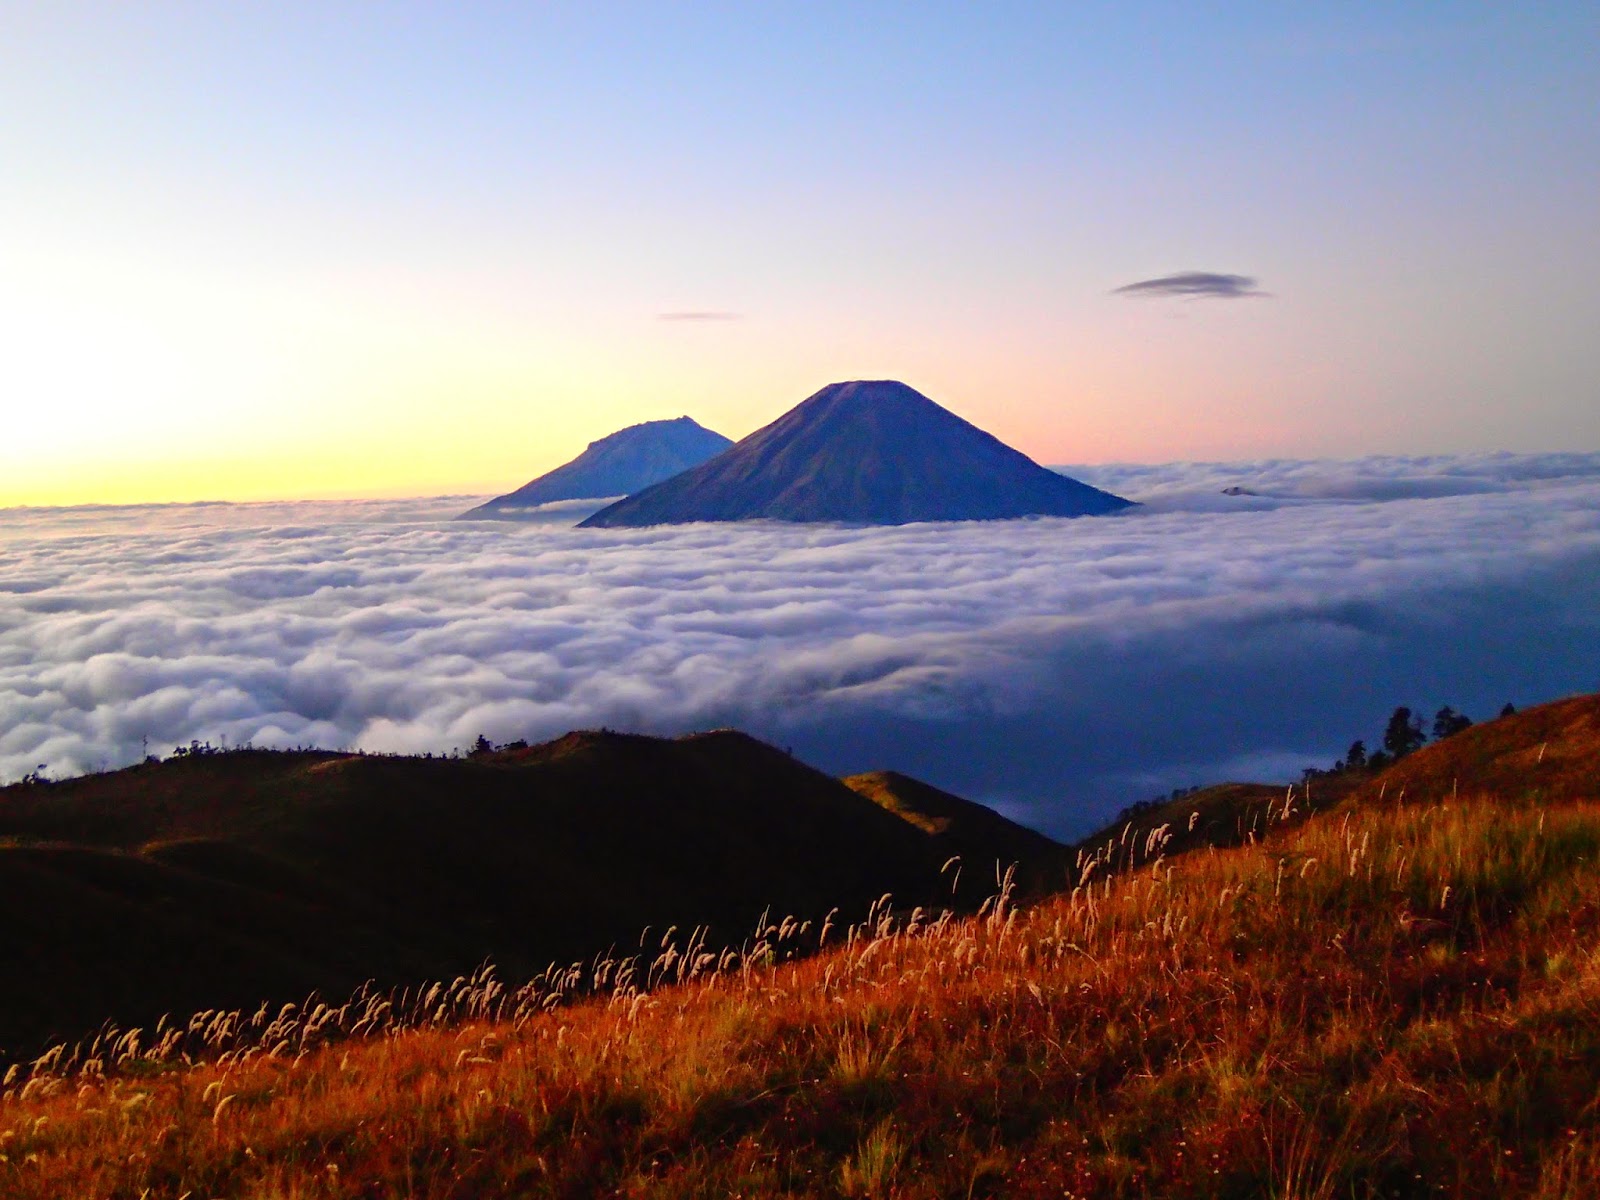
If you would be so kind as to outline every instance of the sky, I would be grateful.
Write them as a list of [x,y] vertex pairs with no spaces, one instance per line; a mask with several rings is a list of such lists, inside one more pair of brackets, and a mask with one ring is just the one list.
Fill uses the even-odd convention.
[[1043,462],[1081,464],[1600,449],[1600,19],[1592,5],[660,5],[4,4],[0,60],[0,506],[469,494],[507,491],[624,424],[686,414],[733,438],[749,434],[829,381],[898,377]]
[[117,767],[192,741],[418,753],[604,726],[667,735],[732,725],[833,773],[899,769],[1065,838],[1088,834],[1124,805],[1181,787],[1238,779],[1285,783],[1341,757],[1357,737],[1374,749],[1395,705],[1430,717],[1446,704],[1477,719],[1600,686],[1600,452],[1086,467],[1088,479],[1143,501],[1118,516],[867,527],[746,522],[637,529],[574,529],[572,508],[539,522],[455,522],[460,502],[420,499],[16,510],[0,526],[0,782]]

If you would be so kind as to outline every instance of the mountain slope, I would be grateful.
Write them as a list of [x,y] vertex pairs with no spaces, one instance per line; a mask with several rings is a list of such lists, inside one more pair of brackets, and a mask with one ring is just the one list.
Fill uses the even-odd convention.
[[998,519],[1032,515],[1076,516],[1109,513],[1128,507],[1130,502],[1048,470],[905,385],[894,381],[857,381],[830,385],[716,458],[607,507],[582,524],[593,528],[763,518],[797,522],[828,521],[893,524],[923,521]]
[[580,456],[514,490],[462,514],[465,519],[515,517],[520,510],[562,500],[595,499],[629,495],[704,462],[732,445],[732,440],[702,427],[686,415],[675,419],[649,422],[631,426],[591,443]]
[[[763,912],[821,918],[834,906],[855,917],[886,891],[911,904],[951,903],[951,889],[938,867],[966,841],[936,838],[774,747],[728,730],[671,740],[607,733],[575,733],[548,744],[459,759],[252,751],[193,755],[58,783],[0,788],[0,961],[29,962],[30,986],[0,996],[0,1048],[13,1051],[48,1036],[71,1037],[107,1018],[151,1022],[159,1013],[348,991],[367,978],[394,983],[453,976],[491,957],[510,979],[638,940],[645,927],[713,925],[712,939],[741,940]],[[975,905],[989,889],[972,879],[954,900]]]
[[[1506,796],[1488,785],[1515,761],[1593,763],[1600,701],[1590,696],[1488,726],[1475,751],[1454,737],[1418,753],[1404,803],[1386,783],[1305,819],[1272,817],[1243,845],[1175,857],[1128,873],[1099,867],[1068,893],[1019,910],[1002,903],[977,919],[927,922],[904,914],[833,935],[811,956],[774,962],[759,954],[642,994],[629,981],[594,995],[534,994],[506,999],[475,980],[441,1017],[409,1012],[329,1028],[301,1011],[216,1044],[195,1035],[147,1058],[98,1052],[8,1079],[0,1156],[0,1193],[28,1200],[87,1195],[584,1196],[981,1197],[1210,1200],[1357,1197],[1592,1200],[1600,1164],[1600,778],[1555,772],[1560,798],[1532,804],[1519,775]],[[1439,771],[1477,762],[1492,774],[1450,778]]]

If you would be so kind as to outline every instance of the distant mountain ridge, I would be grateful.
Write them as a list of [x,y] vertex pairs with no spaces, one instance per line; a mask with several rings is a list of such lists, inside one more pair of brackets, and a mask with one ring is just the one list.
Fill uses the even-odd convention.
[[495,498],[461,515],[468,519],[513,517],[521,510],[559,501],[607,498],[630,495],[702,463],[733,445],[731,440],[698,424],[687,415],[675,419],[646,422],[630,426],[593,442],[578,457],[507,494]]
[[1131,502],[1049,470],[899,381],[850,381],[826,386],[772,423],[708,461],[604,508],[582,523],[582,527],[620,527],[765,518],[786,521],[878,524],[1010,518],[1037,515],[1072,516],[1107,514],[1129,507]]

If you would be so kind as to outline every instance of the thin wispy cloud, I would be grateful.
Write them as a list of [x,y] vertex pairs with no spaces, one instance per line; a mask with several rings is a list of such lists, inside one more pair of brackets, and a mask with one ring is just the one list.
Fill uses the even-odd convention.
[[1270,294],[1257,289],[1257,280],[1253,277],[1235,274],[1189,271],[1134,282],[1115,289],[1111,294],[1155,298],[1165,297],[1233,299],[1263,297]]
[[657,313],[657,320],[672,322],[710,322],[733,321],[741,319],[742,314],[733,311],[717,310],[682,310]]
[[[0,524],[0,779],[117,766],[194,739],[415,752],[604,726],[667,734],[720,726],[744,727],[835,773],[894,766],[1065,835],[1157,790],[1239,776],[1286,778],[1340,755],[1353,737],[1375,738],[1396,703],[1490,715],[1509,699],[1521,704],[1595,687],[1600,679],[1600,454],[1120,469],[1132,498],[1166,499],[1124,516],[857,528],[760,523],[607,530],[450,522],[462,504],[379,501],[116,510],[10,510]],[[1235,481],[1262,495],[1221,495]]]

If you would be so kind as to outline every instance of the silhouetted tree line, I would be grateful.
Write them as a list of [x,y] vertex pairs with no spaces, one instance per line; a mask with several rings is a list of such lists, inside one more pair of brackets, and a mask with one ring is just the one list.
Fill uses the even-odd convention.
[[[1423,718],[1407,706],[1397,706],[1387,721],[1378,750],[1369,752],[1365,740],[1356,739],[1343,757],[1335,761],[1330,768],[1307,767],[1303,772],[1304,781],[1335,774],[1377,772],[1421,748],[1429,739],[1429,732],[1434,741],[1444,740],[1472,726],[1472,718],[1447,705],[1435,712],[1430,729],[1425,729]],[[1177,788],[1148,800],[1134,802],[1121,809],[1113,820],[1117,823],[1126,823],[1200,790],[1199,785]],[[1515,705],[1507,701],[1498,714],[1503,717],[1516,713]]]
[[[1421,748],[1430,739],[1422,718],[1406,706],[1399,706],[1391,713],[1382,736],[1381,748],[1369,753],[1364,740],[1358,739],[1351,744],[1344,757],[1335,761],[1331,768],[1307,767],[1303,773],[1305,780],[1332,774],[1379,771]],[[1432,721],[1431,732],[1434,741],[1444,740],[1472,726],[1471,718],[1447,705],[1438,710]],[[1515,714],[1516,708],[1508,701],[1498,714],[1503,717]]]
[[485,735],[480,733],[467,753],[469,759],[483,758],[499,751],[505,751],[525,749],[529,744],[525,739],[518,739],[498,744],[494,743]]
[[[192,740],[187,746],[179,745],[174,747],[171,756],[175,758],[208,756],[225,753],[227,747],[214,745],[208,741]],[[249,743],[245,743],[235,747],[235,751],[242,751],[250,749]]]

